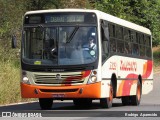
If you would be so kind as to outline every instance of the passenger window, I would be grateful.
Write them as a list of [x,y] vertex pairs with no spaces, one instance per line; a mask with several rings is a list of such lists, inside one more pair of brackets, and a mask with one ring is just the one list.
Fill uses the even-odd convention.
[[138,40],[136,38],[136,32],[132,31],[131,32],[131,42],[138,43]]
[[130,48],[132,48],[132,44],[127,42],[125,42],[125,46],[124,53],[127,54],[131,54],[132,53],[132,49]]
[[150,36],[146,36],[146,34],[144,38],[146,42],[147,47],[148,46],[151,46],[151,43]]
[[110,51],[112,52],[116,52],[116,48],[117,48],[116,44],[116,40],[114,38],[110,38]]
[[140,34],[136,33],[136,39],[135,43],[139,44],[140,42],[139,43],[140,40],[139,35]]
[[108,36],[112,37],[115,37],[115,25],[111,24],[109,24],[109,31],[110,35]]
[[130,42],[131,40],[130,35],[131,37],[131,33],[130,30],[126,29],[124,29],[124,40]]
[[139,43],[143,45],[145,44],[144,37],[144,35],[139,33],[138,35]]
[[144,35],[144,40],[145,42],[144,46],[145,44],[146,50],[145,48],[146,56],[149,58],[153,57],[152,56],[151,44],[151,40],[150,36],[146,35]]
[[120,53],[124,53],[124,42],[119,40],[117,42],[117,52]]
[[145,46],[141,45],[140,46],[140,56],[143,57],[145,56]]
[[139,55],[139,48],[138,44],[135,44],[134,42],[133,47],[132,54],[135,55]]
[[152,57],[151,48],[150,47],[146,47],[146,56],[150,58]]
[[116,38],[121,39],[123,39],[123,28],[117,25],[116,28]]

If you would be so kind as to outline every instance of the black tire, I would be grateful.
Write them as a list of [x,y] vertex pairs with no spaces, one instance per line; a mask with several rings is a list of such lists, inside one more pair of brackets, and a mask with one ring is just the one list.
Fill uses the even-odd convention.
[[112,82],[110,85],[109,98],[101,98],[100,100],[100,104],[102,108],[108,108],[112,107],[113,97],[113,89]]
[[133,105],[138,106],[140,104],[142,91],[142,85],[138,79],[137,88],[136,92],[137,90],[136,95],[132,96],[125,96],[121,98],[122,102],[122,103],[124,106],[127,105]]
[[137,87],[136,94],[137,95],[131,96],[130,95],[131,105],[138,106],[140,104],[142,92],[142,85],[138,79]]
[[52,108],[53,100],[52,98],[39,98],[39,103],[42,110],[47,110]]
[[117,90],[117,79],[115,74],[113,74],[112,77],[111,82],[112,80],[113,92],[113,98],[117,97],[116,96]]
[[130,96],[125,96],[121,98],[122,102],[122,104],[123,106],[130,105]]
[[85,98],[81,98],[79,99],[73,99],[73,102],[76,107],[83,108],[88,108],[92,106],[92,99]]
[[83,104],[81,100],[79,99],[74,99],[73,102],[76,107],[80,107],[81,105],[82,104]]

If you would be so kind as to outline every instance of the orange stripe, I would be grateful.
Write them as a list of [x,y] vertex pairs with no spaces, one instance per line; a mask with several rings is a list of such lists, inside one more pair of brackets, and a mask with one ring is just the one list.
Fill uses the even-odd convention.
[[138,80],[133,80],[132,85],[139,83],[138,82]]
[[143,66],[143,76],[146,72],[147,68],[147,61]]
[[117,92],[117,96],[122,96],[123,89],[124,83],[126,81],[122,80],[119,87]]

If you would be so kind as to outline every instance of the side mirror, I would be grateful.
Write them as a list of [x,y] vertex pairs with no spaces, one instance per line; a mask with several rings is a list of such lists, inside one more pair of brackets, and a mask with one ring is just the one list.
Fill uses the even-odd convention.
[[17,40],[15,35],[12,36],[12,41],[11,42],[12,48],[16,48],[17,46]]

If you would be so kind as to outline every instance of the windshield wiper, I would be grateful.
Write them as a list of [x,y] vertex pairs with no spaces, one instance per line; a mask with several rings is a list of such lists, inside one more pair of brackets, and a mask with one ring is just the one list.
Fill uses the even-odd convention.
[[78,31],[79,27],[78,25],[76,28],[75,26],[75,28],[72,32],[70,36],[68,38],[66,43],[70,43],[77,31]]

